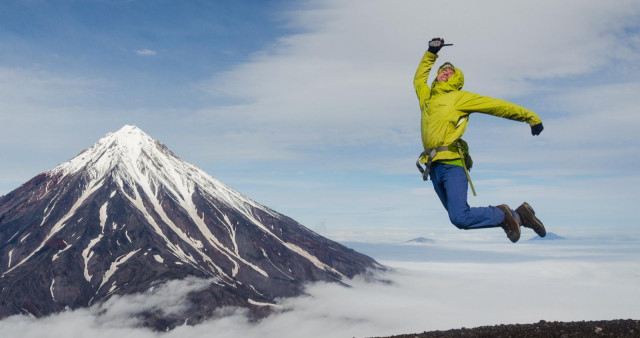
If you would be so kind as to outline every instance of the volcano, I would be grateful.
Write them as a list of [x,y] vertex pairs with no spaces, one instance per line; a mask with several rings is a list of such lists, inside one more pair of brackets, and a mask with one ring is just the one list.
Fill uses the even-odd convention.
[[192,305],[182,313],[168,318],[161,313],[145,314],[146,324],[163,330],[183,323],[195,324],[211,315],[217,309],[227,306],[245,307],[258,316],[267,315],[277,298],[302,294],[305,283],[317,281],[347,283],[350,277],[383,267],[372,259],[315,233],[293,220],[244,196],[198,168],[181,160],[163,144],[153,139],[136,127],[127,125],[116,132],[110,133],[69,161],[38,175],[0,199],[0,318],[16,314],[27,314],[39,317],[66,310],[87,307],[106,301],[112,296],[142,293],[162,283],[189,278],[203,278],[211,281],[206,288],[191,293]]

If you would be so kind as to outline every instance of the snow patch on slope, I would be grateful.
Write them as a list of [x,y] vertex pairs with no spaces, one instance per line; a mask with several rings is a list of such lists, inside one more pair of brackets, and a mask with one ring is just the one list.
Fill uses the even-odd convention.
[[274,307],[278,308],[281,307],[276,304],[263,302],[254,301],[254,300],[249,298],[248,301],[248,303],[256,306],[263,306]]
[[86,279],[89,283],[92,277],[88,270],[89,261],[94,253],[91,249],[104,237],[104,230],[107,218],[107,212],[108,202],[104,202],[106,203],[100,208],[99,214],[100,219],[101,233],[95,238],[90,241],[89,244],[85,250],[83,250],[82,255],[84,259],[84,275]]
[[55,282],[55,278],[53,278],[49,289],[50,289],[50,293],[52,298],[54,302],[57,302],[56,298],[55,300],[54,290]]
[[108,281],[118,269],[119,266],[123,264],[139,251],[142,249],[137,249],[119,257],[111,264],[109,270],[107,270],[98,289],[102,288],[103,285],[108,282]]
[[69,244],[65,241],[63,241],[66,246],[65,248],[57,252],[52,258],[52,262],[59,258],[60,255],[64,252],[68,250],[73,246]]

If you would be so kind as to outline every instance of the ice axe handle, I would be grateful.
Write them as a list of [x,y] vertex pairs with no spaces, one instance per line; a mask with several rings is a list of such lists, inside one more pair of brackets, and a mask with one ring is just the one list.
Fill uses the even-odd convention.
[[453,46],[453,44],[443,44],[442,47],[447,46]]

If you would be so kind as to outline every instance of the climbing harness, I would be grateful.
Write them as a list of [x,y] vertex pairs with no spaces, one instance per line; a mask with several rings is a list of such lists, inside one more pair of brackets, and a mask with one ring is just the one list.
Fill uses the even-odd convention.
[[[433,158],[437,155],[438,152],[445,151],[450,151],[458,153],[462,162],[463,167],[474,196],[478,196],[477,195],[469,174],[469,170],[473,163],[468,153],[468,147],[465,141],[459,138],[456,142],[450,145],[433,148],[428,148],[420,154],[416,162],[417,167],[421,173],[424,181],[428,180]],[[424,157],[428,158],[423,168],[420,160]]]

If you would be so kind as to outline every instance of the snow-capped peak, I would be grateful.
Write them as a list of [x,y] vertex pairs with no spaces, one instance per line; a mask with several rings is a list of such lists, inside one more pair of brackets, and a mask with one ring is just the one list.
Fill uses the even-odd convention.
[[113,133],[109,133],[89,148],[85,150],[69,161],[60,165],[52,170],[52,172],[66,175],[74,173],[84,168],[89,169],[99,176],[107,172],[120,162],[124,162],[135,163],[143,151],[149,154],[153,153],[155,148],[160,147],[165,148],[141,130],[135,126],[126,125],[119,130]]
[[190,198],[197,187],[216,196],[228,204],[250,215],[248,207],[258,208],[272,214],[272,211],[245,197],[197,167],[183,161],[175,155],[163,144],[153,139],[136,126],[126,125],[114,133],[109,133],[89,148],[85,150],[68,162],[64,163],[48,172],[51,174],[65,176],[80,172],[90,180],[86,186],[91,187],[98,186],[106,175],[112,175],[123,191],[125,186],[131,187],[139,185],[148,193],[157,192],[157,187],[162,186],[184,203],[191,204]]
[[142,147],[146,144],[152,144],[156,142],[154,140],[140,129],[134,125],[125,125],[119,130],[113,133],[109,133],[102,139],[99,142],[103,141],[108,142],[116,142],[120,144],[124,147],[133,149]]

